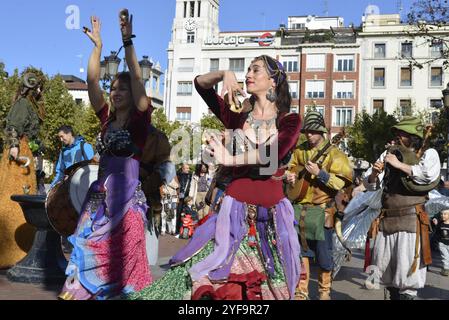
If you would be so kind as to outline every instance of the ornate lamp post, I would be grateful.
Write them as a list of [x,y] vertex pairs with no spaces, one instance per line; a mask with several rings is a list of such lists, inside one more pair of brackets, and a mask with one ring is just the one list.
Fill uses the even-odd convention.
[[[448,132],[446,144],[447,148],[449,145],[449,83],[448,83],[446,88],[443,90],[442,91],[443,98],[442,98],[445,111],[446,118],[448,123]],[[449,180],[449,150],[448,148],[447,154],[447,158],[446,175],[446,180]]]
[[119,66],[121,61],[121,59],[117,57],[117,52],[112,50],[110,56],[105,56],[103,61],[100,62],[100,79],[102,82],[103,89],[106,90],[109,88],[108,82],[109,82],[117,75]]
[[151,71],[153,63],[149,60],[148,61],[148,56],[144,55],[143,58],[139,63],[142,73],[142,78],[144,83],[146,83],[146,81],[150,80],[151,76]]

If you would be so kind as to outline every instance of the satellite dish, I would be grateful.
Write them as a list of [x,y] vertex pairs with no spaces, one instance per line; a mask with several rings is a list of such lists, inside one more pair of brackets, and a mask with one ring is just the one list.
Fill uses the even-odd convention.
[[307,22],[310,22],[312,20],[312,16],[310,15],[308,15],[306,19]]
[[380,10],[378,6],[377,5],[373,5],[369,4],[365,9],[364,14],[365,16],[372,15],[378,15],[380,14]]

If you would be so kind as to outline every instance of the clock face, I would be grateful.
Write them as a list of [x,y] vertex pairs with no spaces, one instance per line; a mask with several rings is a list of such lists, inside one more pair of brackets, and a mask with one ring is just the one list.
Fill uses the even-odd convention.
[[190,18],[185,21],[184,26],[187,31],[191,31],[195,29],[196,27],[196,23],[194,19]]

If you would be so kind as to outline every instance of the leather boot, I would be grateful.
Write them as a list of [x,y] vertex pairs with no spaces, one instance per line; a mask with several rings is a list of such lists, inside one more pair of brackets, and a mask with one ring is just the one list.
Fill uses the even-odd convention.
[[331,276],[332,272],[333,271],[327,271],[323,269],[319,268],[318,275],[318,283],[319,289],[318,287],[319,295],[319,300],[331,300],[331,296],[330,296],[332,280]]
[[301,278],[296,288],[295,295],[295,300],[309,300],[309,293],[308,288],[310,276],[310,271],[309,258],[305,257],[300,258],[302,261],[301,268],[304,268],[305,272],[305,277],[303,276],[303,272],[301,272]]

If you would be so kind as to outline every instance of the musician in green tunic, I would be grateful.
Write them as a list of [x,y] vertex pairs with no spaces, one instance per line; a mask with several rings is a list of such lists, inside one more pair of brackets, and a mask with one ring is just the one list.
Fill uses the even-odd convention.
[[417,295],[417,290],[424,287],[426,279],[426,266],[431,263],[429,236],[429,219],[424,207],[428,192],[437,186],[440,179],[440,160],[436,149],[423,147],[423,125],[417,117],[406,117],[392,128],[396,136],[395,145],[384,152],[367,173],[367,177],[364,182],[366,189],[372,191],[383,187],[382,196],[382,209],[379,217],[378,232],[375,240],[372,258],[372,263],[376,268],[376,273],[380,278],[380,282],[386,286],[392,300],[413,300]]
[[309,292],[308,287],[310,274],[309,259],[315,257],[319,265],[318,277],[319,293],[319,300],[329,300],[331,289],[331,273],[333,265],[332,258],[332,238],[334,223],[334,215],[337,210],[334,198],[340,190],[352,184],[353,169],[347,156],[323,136],[327,131],[322,114],[316,111],[310,111],[305,115],[304,124],[301,132],[305,134],[307,140],[296,148],[289,164],[289,172],[287,176],[287,196],[293,203],[295,210],[295,217],[299,224],[299,235],[301,246],[301,256],[302,264],[306,271],[305,279],[301,279],[296,291],[296,296],[298,300],[309,299]]

